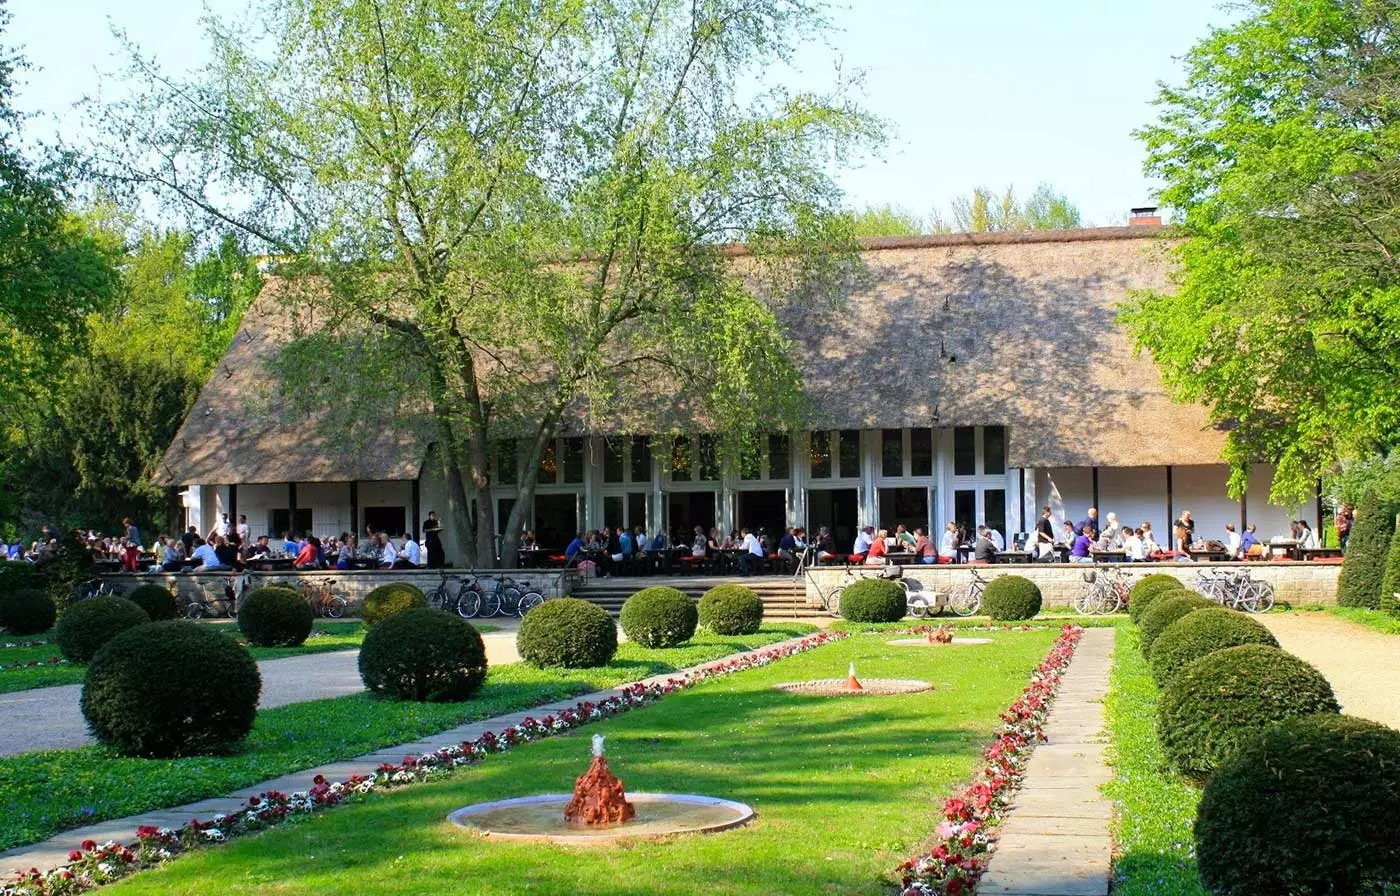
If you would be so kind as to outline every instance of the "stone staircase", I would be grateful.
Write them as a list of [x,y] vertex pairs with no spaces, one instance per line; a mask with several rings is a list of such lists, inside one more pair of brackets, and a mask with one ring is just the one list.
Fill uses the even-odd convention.
[[822,614],[820,608],[811,608],[807,605],[804,585],[796,582],[788,575],[742,577],[735,576],[627,577],[615,577],[587,579],[574,585],[570,596],[588,600],[602,607],[612,615],[618,615],[625,600],[637,591],[647,587],[664,585],[677,588],[695,600],[712,587],[723,584],[735,584],[750,588],[764,601],[766,618],[771,619],[806,617]]

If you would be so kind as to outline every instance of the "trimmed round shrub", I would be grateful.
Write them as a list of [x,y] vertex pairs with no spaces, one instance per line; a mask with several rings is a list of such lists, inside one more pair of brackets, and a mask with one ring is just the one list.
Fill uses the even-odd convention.
[[1369,721],[1338,715],[1314,715],[1287,721],[1256,733],[1209,779],[1200,802],[1194,829],[1200,877],[1213,893],[1247,896],[1270,896],[1286,893],[1380,893],[1382,885],[1400,880],[1400,840],[1394,827],[1400,816],[1400,732]]
[[517,635],[517,649],[524,660],[538,667],[590,668],[606,665],[617,651],[617,630],[611,618],[602,608],[588,601],[575,598],[564,598],[545,602],[529,612],[522,620]]
[[125,596],[140,607],[152,621],[162,621],[176,618],[178,614],[177,598],[165,587],[153,584],[142,584]]
[[698,612],[694,603],[680,590],[664,586],[643,588],[627,599],[621,609],[620,622],[629,639],[649,648],[669,648],[685,642],[693,636],[698,622]]
[[897,622],[905,616],[907,611],[907,602],[904,589],[893,581],[881,578],[866,578],[845,587],[841,594],[839,607],[842,617],[853,622],[876,623]]
[[1029,620],[1039,613],[1042,605],[1042,594],[1037,585],[1025,577],[1014,575],[996,577],[987,585],[983,595],[982,611],[995,620]]
[[1150,659],[1155,641],[1166,628],[1179,619],[1193,612],[1218,607],[1213,601],[1190,592],[1178,595],[1168,592],[1157,599],[1141,617],[1139,623],[1139,630],[1142,652]]
[[475,628],[463,618],[425,608],[412,608],[389,616],[365,635],[358,662],[360,674],[367,688],[376,694],[401,700],[452,702],[467,700],[477,691],[486,678],[487,662],[483,640]]
[[91,660],[101,646],[122,632],[151,621],[145,610],[130,599],[112,596],[100,596],[72,604],[58,622],[56,636],[59,649],[63,656],[73,663],[85,664]]
[[405,610],[426,608],[428,604],[426,597],[420,589],[410,583],[392,583],[375,588],[366,597],[361,608],[361,617],[366,625],[372,627],[388,617]]
[[53,626],[57,616],[56,607],[51,597],[41,590],[30,588],[22,588],[8,593],[0,594],[0,627],[18,635],[28,635],[41,633],[49,630]]
[[29,589],[42,590],[44,582],[41,573],[35,565],[26,561],[0,561],[0,596],[22,589]]
[[701,598],[698,605],[699,624],[718,635],[745,635],[757,632],[763,620],[764,602],[749,588],[737,585],[719,585],[708,590]]
[[1174,576],[1159,573],[1148,575],[1132,585],[1129,594],[1128,610],[1130,617],[1135,624],[1145,611],[1162,593],[1174,590],[1186,590],[1180,581]]
[[1159,685],[1165,685],[1183,668],[1195,660],[1221,649],[1248,644],[1260,644],[1278,648],[1278,642],[1268,629],[1255,620],[1235,611],[1217,607],[1189,613],[1167,626],[1153,643],[1150,658],[1152,672]]
[[88,667],[81,698],[81,710],[97,740],[128,756],[173,757],[221,751],[241,740],[253,725],[262,682],[255,662],[246,650],[216,629],[180,620],[141,625],[119,634],[100,648]]
[[269,647],[297,646],[305,641],[312,631],[314,614],[310,604],[298,593],[286,588],[271,586],[256,588],[238,603],[238,624],[241,632],[253,645]]
[[1182,668],[1161,693],[1158,707],[1157,732],[1165,754],[1182,773],[1196,780],[1204,780],[1244,742],[1266,725],[1316,713],[1339,713],[1339,707],[1329,683],[1313,666],[1278,648],[1261,645],[1246,645],[1214,651]]

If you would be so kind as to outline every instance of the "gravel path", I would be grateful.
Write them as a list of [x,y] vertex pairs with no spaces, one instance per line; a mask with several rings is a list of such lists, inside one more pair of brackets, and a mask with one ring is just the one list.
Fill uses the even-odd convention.
[[[70,685],[0,694],[0,757],[39,750],[77,747],[93,743],[79,707],[81,685]],[[259,662],[263,685],[259,707],[264,709],[313,700],[342,696],[364,690],[357,668],[358,650],[296,656]],[[519,661],[515,648],[515,631],[484,632],[488,664],[499,665]]]
[[1400,729],[1400,702],[1395,695],[1400,692],[1400,636],[1384,634],[1324,613],[1272,613],[1254,617],[1273,632],[1283,648],[1316,667],[1329,681],[1345,713],[1374,721]]

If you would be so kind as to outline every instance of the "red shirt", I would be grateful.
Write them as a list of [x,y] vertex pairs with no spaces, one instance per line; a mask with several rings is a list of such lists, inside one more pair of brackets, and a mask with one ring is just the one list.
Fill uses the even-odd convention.
[[310,542],[306,542],[302,547],[295,560],[296,567],[315,567],[319,565],[319,559],[317,549]]

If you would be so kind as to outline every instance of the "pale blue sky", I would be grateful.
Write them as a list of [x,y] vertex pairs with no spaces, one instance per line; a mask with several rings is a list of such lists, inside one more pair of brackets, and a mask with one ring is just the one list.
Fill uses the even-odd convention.
[[[979,185],[1001,188],[1013,183],[1023,194],[1044,180],[1076,200],[1091,223],[1117,223],[1131,206],[1148,203],[1153,187],[1141,172],[1143,150],[1129,132],[1149,120],[1157,80],[1179,81],[1178,56],[1230,16],[1213,0],[852,0],[836,14],[832,48],[812,46],[797,61],[812,83],[827,83],[839,56],[845,68],[866,70],[866,106],[894,124],[894,137],[882,159],[841,175],[852,205],[898,203],[922,214]],[[100,75],[119,66],[111,25],[121,27],[169,70],[197,67],[204,59],[199,3],[174,0],[9,0],[13,20],[6,44],[18,44],[34,65],[21,89],[20,107],[45,114],[30,127],[32,137],[74,136],[77,118],[64,110],[86,94],[111,94],[113,83]],[[246,11],[246,0],[210,0],[207,7],[224,16]]]

